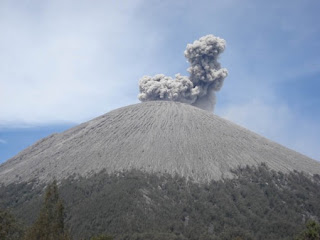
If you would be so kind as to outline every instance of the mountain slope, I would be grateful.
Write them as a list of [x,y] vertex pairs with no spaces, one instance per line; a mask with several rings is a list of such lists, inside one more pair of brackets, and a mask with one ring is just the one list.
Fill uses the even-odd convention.
[[54,134],[34,144],[0,166],[0,182],[6,184],[37,179],[41,182],[47,182],[55,178],[59,180],[64,179],[73,174],[88,176],[105,169],[109,173],[125,170],[136,169],[150,172],[176,174],[199,181],[219,180],[223,177],[232,177],[231,169],[246,165],[255,166],[264,162],[273,170],[287,172],[295,170],[313,174],[320,174],[320,163],[307,157],[266,139],[239,126],[210,113],[189,105],[175,102],[155,101],[142,103],[121,108],[113,111],[59,134]]
[[[267,166],[263,164],[257,167],[234,169],[235,178],[201,184],[190,181],[183,177],[166,174],[158,175],[135,170],[118,173],[108,174],[104,171],[87,178],[69,178],[60,182],[59,187],[59,193],[65,204],[66,224],[70,229],[73,239],[86,239],[103,233],[114,236],[115,240],[217,240],[253,239],[260,240],[291,240],[301,231],[303,226],[308,219],[319,221],[320,217],[320,175],[315,175],[311,177],[295,172],[284,174],[280,172],[270,171]],[[5,186],[0,186],[0,208],[10,209],[17,219],[29,226],[36,219],[43,197],[40,196],[45,186],[30,182],[12,184]]]

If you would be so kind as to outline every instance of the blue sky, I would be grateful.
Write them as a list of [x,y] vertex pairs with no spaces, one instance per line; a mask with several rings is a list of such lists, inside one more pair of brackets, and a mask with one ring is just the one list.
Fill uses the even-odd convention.
[[186,45],[206,34],[212,34],[224,38],[227,42],[226,51],[221,55],[220,63],[230,71],[223,87],[217,95],[216,114],[239,124],[270,139],[320,161],[320,106],[320,97],[318,93],[320,86],[320,14],[320,4],[319,0],[299,1],[291,0],[283,1],[229,0],[220,1],[208,0],[189,1],[151,0],[96,1],[9,1],[0,1],[0,162],[4,161],[41,138],[54,132],[58,132],[122,106],[138,103],[138,80],[144,75],[152,75],[162,73],[172,76],[177,73],[186,74],[188,65],[183,55]]

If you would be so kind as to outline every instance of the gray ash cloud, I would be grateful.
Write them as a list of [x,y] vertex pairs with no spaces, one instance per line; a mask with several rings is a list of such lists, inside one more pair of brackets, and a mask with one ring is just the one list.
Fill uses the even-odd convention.
[[227,77],[228,73],[227,69],[222,68],[218,60],[219,55],[225,50],[225,40],[211,35],[207,35],[193,42],[192,44],[188,44],[184,53],[185,56],[190,64],[190,67],[187,69],[191,76],[181,76],[180,74],[176,74],[174,78],[166,76],[163,74],[158,74],[154,76],[145,76],[140,79],[139,84],[140,93],[138,96],[139,100],[144,101],[164,100],[171,101],[176,101],[193,105],[208,111],[213,111],[215,104],[215,92],[220,90],[223,84],[224,79]]

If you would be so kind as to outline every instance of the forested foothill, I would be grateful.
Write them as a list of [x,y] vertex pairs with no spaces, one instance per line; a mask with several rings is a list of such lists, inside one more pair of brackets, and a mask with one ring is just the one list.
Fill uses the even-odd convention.
[[177,175],[173,176],[159,173],[151,174],[136,170],[110,174],[104,171],[87,178],[77,176],[73,176],[59,183],[54,182],[48,186],[40,185],[35,182],[12,184],[0,187],[0,239],[76,239],[115,240],[174,239],[178,240],[193,239],[213,240],[218,239],[259,239],[263,240],[286,239],[319,239],[320,233],[320,227],[318,223],[320,218],[320,175],[309,176],[299,172],[283,173],[270,170],[266,165],[262,164],[258,167],[244,167],[233,171],[235,177],[231,179],[225,179],[208,183],[198,183]]

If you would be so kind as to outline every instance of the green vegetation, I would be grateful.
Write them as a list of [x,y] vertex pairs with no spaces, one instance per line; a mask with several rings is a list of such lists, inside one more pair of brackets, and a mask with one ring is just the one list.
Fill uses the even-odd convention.
[[113,238],[111,236],[102,234],[103,235],[96,236],[89,239],[91,240],[113,240]]
[[64,222],[64,208],[62,202],[59,197],[57,184],[55,180],[52,184],[48,185],[45,193],[44,202],[39,215],[37,219],[27,232],[25,236],[25,240],[66,240],[70,239],[69,234],[65,231]]
[[299,235],[296,239],[297,240],[320,240],[320,224],[313,220],[309,220],[311,221],[308,221],[305,228]]
[[[320,220],[320,176],[316,175],[312,177],[296,172],[288,174],[272,171],[265,164],[256,168],[247,167],[234,170],[235,178],[201,184],[176,176],[153,174],[136,171],[108,174],[104,171],[89,178],[84,178],[75,176],[63,181],[59,185],[59,194],[65,203],[66,217],[66,223],[70,226],[71,234],[74,239],[106,239],[123,240],[155,240],[160,239],[185,240],[200,239],[204,240],[231,239],[261,239],[265,240],[272,239],[314,239],[305,237],[313,234],[318,225],[310,224],[304,227],[308,219]],[[15,216],[28,224],[34,222],[37,226],[40,220],[34,214],[26,215],[25,213],[37,208],[43,186],[33,184],[18,184],[0,187],[0,207],[5,208],[10,207]],[[55,214],[50,215],[56,227],[50,227],[61,234],[64,227],[60,227],[63,219],[56,200],[50,201],[49,208],[54,210]],[[53,192],[58,192],[56,187]],[[45,228],[45,224],[40,228]]]
[[0,239],[13,240],[18,240],[22,238],[23,234],[23,230],[21,226],[22,225],[19,225],[13,216],[8,211],[0,209]]

